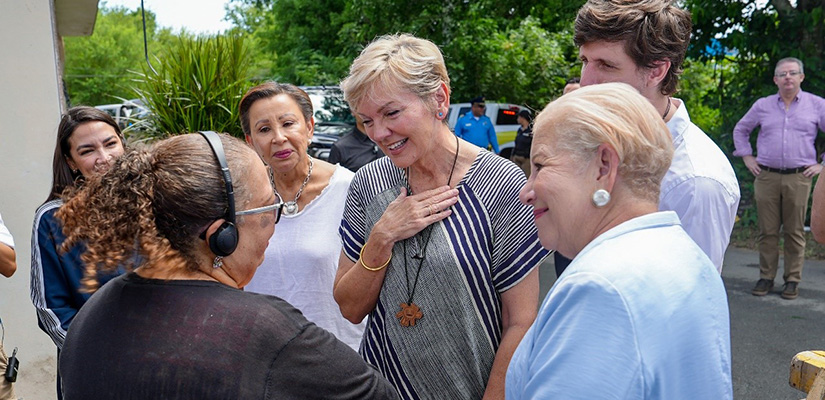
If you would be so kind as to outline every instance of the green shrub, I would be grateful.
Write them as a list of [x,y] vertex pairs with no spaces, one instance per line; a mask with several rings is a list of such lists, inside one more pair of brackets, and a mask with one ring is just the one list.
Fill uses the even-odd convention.
[[144,126],[138,127],[143,136],[156,137],[207,130],[229,133],[237,137],[244,137],[239,122],[237,107],[250,79],[250,60],[248,48],[243,37],[236,35],[225,35],[192,37],[182,36],[177,45],[163,53],[153,63],[156,72],[145,67],[135,89],[153,115]]

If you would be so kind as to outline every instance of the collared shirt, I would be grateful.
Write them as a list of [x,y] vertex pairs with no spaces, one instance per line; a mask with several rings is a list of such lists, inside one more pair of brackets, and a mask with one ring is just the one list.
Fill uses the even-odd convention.
[[735,126],[733,133],[735,148],[734,155],[742,157],[752,155],[752,148],[749,140],[751,132],[759,125],[761,128],[757,137],[757,146],[756,159],[758,164],[773,168],[788,169],[813,165],[817,163],[817,159],[814,141],[819,130],[825,131],[825,99],[801,90],[786,111],[784,102],[779,94],[768,96],[757,100],[750,109]]
[[490,118],[485,115],[476,118],[472,113],[468,113],[458,120],[455,129],[455,134],[459,137],[482,148],[487,149],[488,145],[492,145],[493,150],[497,155],[500,151],[494,126]]
[[673,138],[674,154],[670,167],[661,183],[659,211],[671,210],[677,213],[686,232],[709,257],[721,274],[725,250],[728,246],[740,199],[739,184],[729,160],[714,142],[698,127],[692,123],[683,101],[675,99],[682,102],[667,125]]
[[590,399],[594,398],[637,399],[732,399],[731,355],[729,310],[724,285],[710,261],[679,226],[679,220],[673,212],[659,212],[638,217],[622,223],[593,239],[577,256],[555,283],[543,302],[534,323],[525,335],[513,355],[506,374],[506,399]]

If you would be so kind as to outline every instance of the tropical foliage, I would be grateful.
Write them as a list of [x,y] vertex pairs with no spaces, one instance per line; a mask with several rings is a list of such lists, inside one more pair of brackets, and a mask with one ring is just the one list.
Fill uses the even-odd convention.
[[174,47],[166,50],[153,62],[154,70],[145,68],[135,90],[153,114],[151,126],[156,136],[207,130],[226,132],[238,137],[243,137],[239,122],[237,106],[251,77],[249,52],[243,36],[229,35],[225,36],[204,36],[196,37],[182,36]]
[[230,20],[260,44],[259,56],[275,61],[269,65],[268,77],[299,84],[336,84],[346,75],[349,65],[365,45],[378,36],[389,33],[408,32],[431,40],[442,48],[452,81],[452,101],[462,102],[483,93],[488,99],[517,103],[539,108],[559,94],[567,77],[578,73],[575,49],[572,44],[570,23],[582,1],[562,2],[553,0],[541,5],[532,5],[528,2],[509,0],[504,1],[422,0],[413,2],[402,0],[234,0],[230,6]]

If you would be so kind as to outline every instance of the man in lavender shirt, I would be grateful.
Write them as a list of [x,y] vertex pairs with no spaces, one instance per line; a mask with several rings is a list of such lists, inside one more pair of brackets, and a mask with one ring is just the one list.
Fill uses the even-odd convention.
[[[735,148],[734,155],[743,157],[744,163],[755,177],[754,187],[759,233],[757,240],[760,254],[760,278],[752,291],[754,296],[765,296],[773,287],[773,282],[778,270],[779,248],[779,231],[781,225],[784,235],[784,287],[781,296],[786,299],[795,299],[798,295],[798,288],[803,267],[805,245],[804,224],[812,180],[824,167],[818,163],[814,142],[819,130],[825,130],[825,99],[800,90],[800,86],[804,78],[803,62],[795,58],[783,58],[777,63],[773,80],[779,90],[777,94],[759,99],[737,124],[733,132]],[[757,138],[757,156],[753,155],[749,139],[751,133],[758,125],[760,129]]]

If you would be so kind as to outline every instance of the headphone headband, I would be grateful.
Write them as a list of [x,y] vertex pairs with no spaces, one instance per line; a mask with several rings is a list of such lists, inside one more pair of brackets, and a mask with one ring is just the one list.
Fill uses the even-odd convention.
[[227,209],[225,215],[226,222],[235,223],[235,210],[234,193],[232,181],[225,154],[219,135],[213,131],[199,131],[198,133],[206,139],[216,158],[220,167],[224,179],[227,198]]

